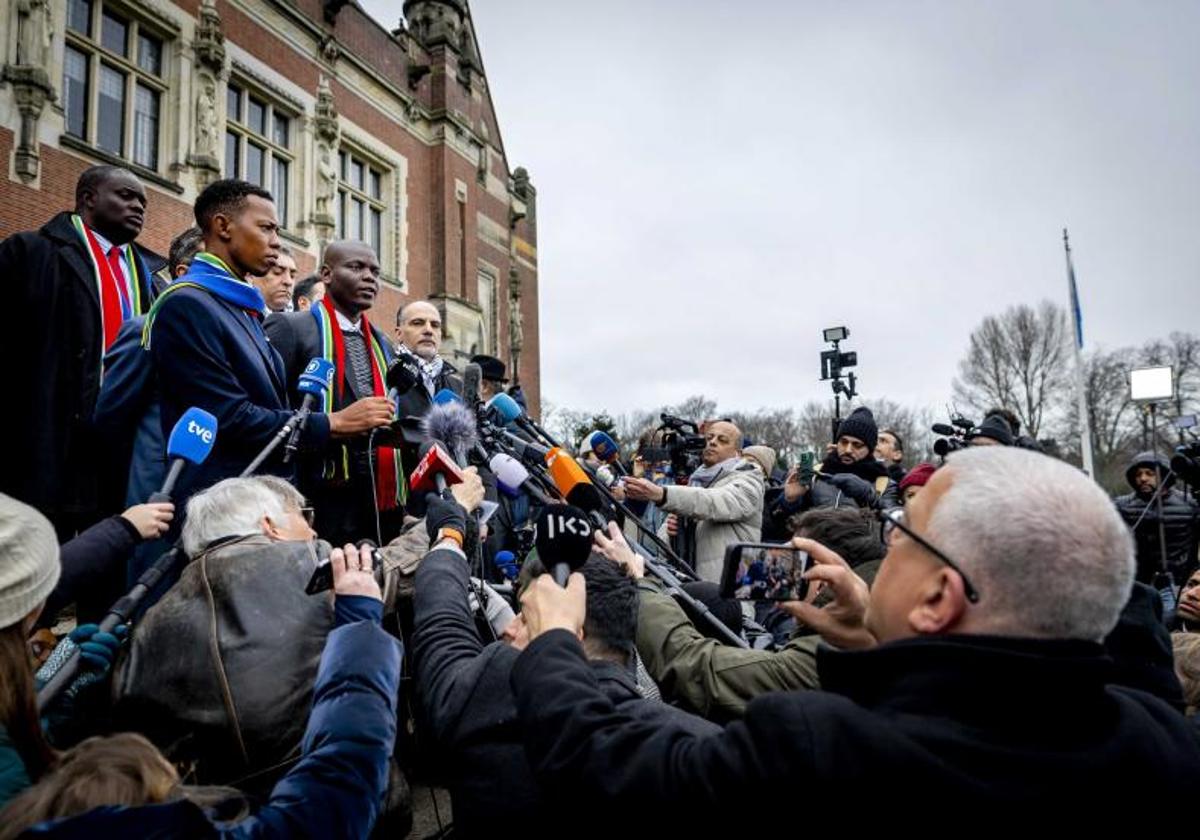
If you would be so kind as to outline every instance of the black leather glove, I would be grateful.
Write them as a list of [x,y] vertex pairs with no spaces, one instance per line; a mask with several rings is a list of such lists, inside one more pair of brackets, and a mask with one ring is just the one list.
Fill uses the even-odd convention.
[[425,520],[427,531],[431,544],[436,540],[438,532],[443,528],[451,528],[468,537],[468,515],[454,499],[445,499],[431,494],[427,499],[427,506]]
[[874,507],[877,501],[877,495],[873,486],[862,478],[848,473],[842,473],[831,476],[830,480],[844,495],[858,504],[862,508]]

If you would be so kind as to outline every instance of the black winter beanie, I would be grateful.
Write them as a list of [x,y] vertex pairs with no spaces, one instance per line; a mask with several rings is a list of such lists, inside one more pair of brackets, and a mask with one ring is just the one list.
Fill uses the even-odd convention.
[[868,449],[873,451],[876,445],[878,432],[876,423],[871,411],[864,407],[858,407],[849,416],[842,420],[838,428],[838,436],[849,436],[860,440],[866,445]]

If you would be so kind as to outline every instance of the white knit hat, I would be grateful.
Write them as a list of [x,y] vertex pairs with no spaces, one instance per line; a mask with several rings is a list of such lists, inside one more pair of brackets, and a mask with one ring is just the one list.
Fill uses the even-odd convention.
[[761,468],[769,479],[777,459],[776,451],[770,447],[763,445],[755,445],[747,447],[742,450],[743,457],[754,460]]
[[21,620],[45,600],[56,586],[60,576],[59,547],[55,531],[48,520],[35,509],[0,493],[0,629],[12,626]]

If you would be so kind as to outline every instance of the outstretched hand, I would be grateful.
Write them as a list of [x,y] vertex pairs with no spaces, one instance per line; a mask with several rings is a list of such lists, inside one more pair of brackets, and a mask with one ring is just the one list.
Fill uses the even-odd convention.
[[540,575],[525,590],[521,597],[522,608],[521,613],[529,632],[530,641],[543,633],[556,629],[566,629],[581,638],[586,612],[586,586],[584,576],[576,572],[571,574],[566,587],[560,587],[549,574]]

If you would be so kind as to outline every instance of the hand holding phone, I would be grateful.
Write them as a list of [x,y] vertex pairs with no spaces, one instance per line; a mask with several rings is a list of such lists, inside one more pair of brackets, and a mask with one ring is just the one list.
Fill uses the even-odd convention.
[[803,600],[807,594],[808,582],[803,575],[812,566],[809,554],[805,550],[788,545],[757,543],[737,543],[727,546],[721,585],[721,597],[755,601],[784,601]]

